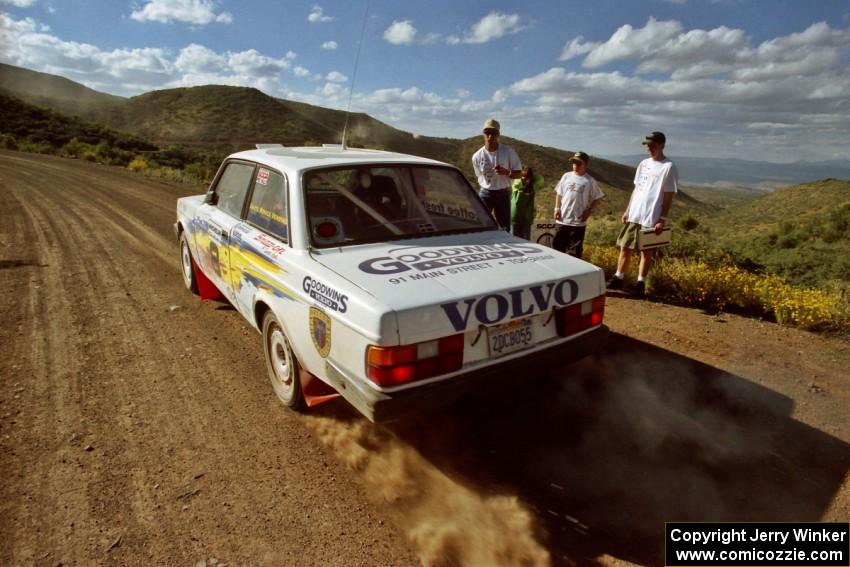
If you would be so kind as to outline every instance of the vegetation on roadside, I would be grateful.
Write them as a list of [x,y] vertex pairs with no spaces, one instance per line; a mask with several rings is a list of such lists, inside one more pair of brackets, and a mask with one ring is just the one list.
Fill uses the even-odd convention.
[[[718,249],[699,248],[702,238],[677,235],[677,243],[667,248],[656,251],[657,257],[648,278],[648,292],[652,297],[671,303],[702,308],[712,312],[726,311],[770,320],[816,331],[850,332],[850,280],[829,280],[816,287],[796,284],[775,273],[749,270],[738,265],[736,258]],[[585,259],[603,268],[608,276],[616,271],[619,249],[609,244],[614,240],[608,240],[603,244],[598,241],[585,247]],[[631,267],[631,279],[636,276],[637,262],[635,257]]]
[[79,159],[106,165],[125,166],[136,172],[160,178],[198,183],[211,179],[221,159],[220,155],[205,153],[175,145],[162,148],[137,136],[114,130],[54,111],[29,104],[12,97],[0,94],[0,148]]

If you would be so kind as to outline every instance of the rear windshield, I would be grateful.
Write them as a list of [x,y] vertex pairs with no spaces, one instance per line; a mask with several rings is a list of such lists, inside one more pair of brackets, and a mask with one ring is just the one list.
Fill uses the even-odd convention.
[[333,247],[422,236],[497,229],[497,226],[470,185],[458,170],[446,167],[374,165],[353,167],[312,170],[304,175],[303,183],[312,242],[317,247]]

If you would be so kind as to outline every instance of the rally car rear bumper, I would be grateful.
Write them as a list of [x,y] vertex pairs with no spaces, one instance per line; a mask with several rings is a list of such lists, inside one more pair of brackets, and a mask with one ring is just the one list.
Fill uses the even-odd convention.
[[421,413],[451,404],[462,396],[479,388],[485,388],[489,391],[499,387],[524,387],[526,382],[547,371],[579,360],[595,352],[605,345],[609,334],[608,326],[602,325],[572,340],[504,362],[471,371],[446,380],[392,393],[380,392],[368,386],[348,379],[331,364],[327,365],[328,375],[333,385],[344,398],[373,422],[393,421],[414,413]]

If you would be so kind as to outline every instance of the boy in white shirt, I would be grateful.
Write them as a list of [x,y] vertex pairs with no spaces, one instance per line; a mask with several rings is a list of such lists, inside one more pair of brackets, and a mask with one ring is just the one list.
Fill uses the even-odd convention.
[[554,212],[558,230],[553,240],[553,248],[561,252],[568,253],[578,258],[582,257],[584,240],[587,220],[593,210],[604,196],[593,177],[587,173],[589,158],[588,154],[584,152],[577,152],[570,159],[573,171],[564,174],[555,188],[556,195]]
[[[664,156],[666,138],[664,134],[656,131],[646,136],[642,144],[646,146],[649,157],[641,162],[637,168],[634,182],[635,186],[627,208],[620,219],[624,225],[617,240],[617,244],[620,248],[617,271],[608,282],[608,289],[622,289],[624,275],[628,268],[633,250],[639,250],[640,229],[653,229],[656,234],[661,234],[674,197],[678,189],[678,172],[675,164]],[[645,296],[645,279],[650,267],[652,249],[640,250],[640,261],[635,294],[641,297]]]

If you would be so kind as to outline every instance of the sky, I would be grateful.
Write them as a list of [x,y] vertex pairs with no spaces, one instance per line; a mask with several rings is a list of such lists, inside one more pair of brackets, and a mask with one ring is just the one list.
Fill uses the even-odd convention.
[[434,0],[408,3],[395,0],[293,1],[217,0],[0,0],[0,62],[63,76],[99,91],[127,97],[153,90],[208,84],[252,86],[272,96],[345,110],[364,112],[397,128],[421,135],[463,138],[479,135],[484,121],[492,116],[502,123],[502,134],[534,143],[603,156],[640,154],[642,137],[656,129],[667,134],[667,155],[775,161],[850,159],[850,0],[527,0],[520,2],[474,0]]

